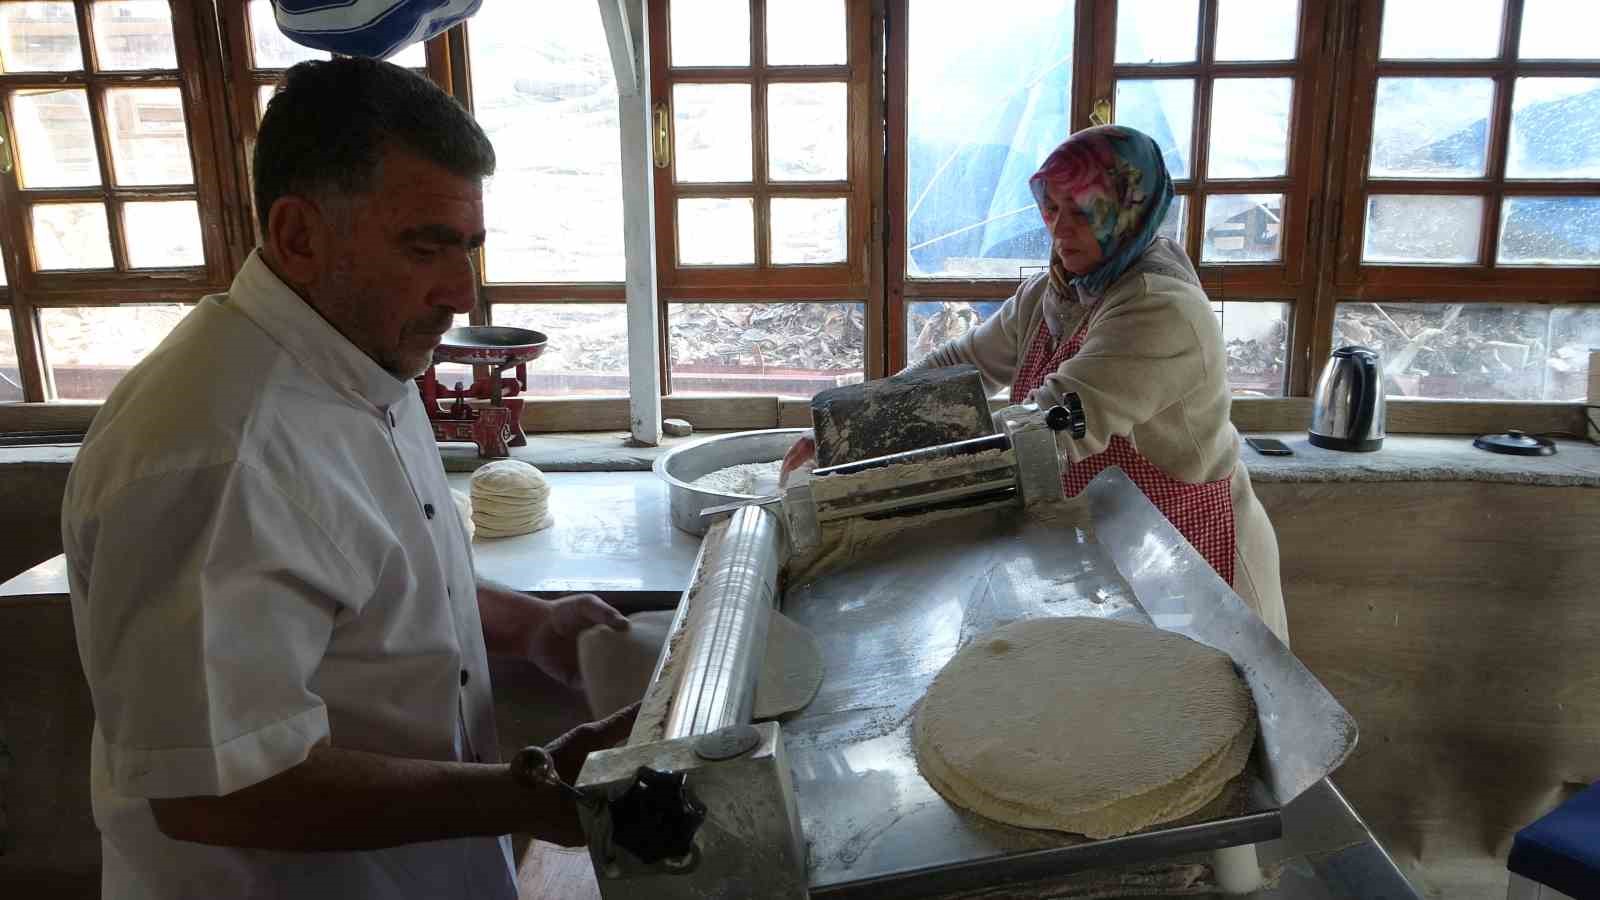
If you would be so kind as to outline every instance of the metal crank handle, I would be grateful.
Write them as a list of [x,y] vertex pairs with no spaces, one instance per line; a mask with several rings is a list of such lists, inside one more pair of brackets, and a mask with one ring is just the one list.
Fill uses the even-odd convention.
[[513,759],[511,766],[513,774],[519,781],[531,785],[544,785],[557,788],[579,803],[592,803],[584,794],[561,778],[548,751],[539,745],[524,747]]
[[1068,431],[1075,440],[1085,438],[1087,431],[1087,423],[1081,400],[1077,393],[1068,393],[1062,399],[1062,403],[1052,407],[1045,414],[1046,425],[1055,432]]

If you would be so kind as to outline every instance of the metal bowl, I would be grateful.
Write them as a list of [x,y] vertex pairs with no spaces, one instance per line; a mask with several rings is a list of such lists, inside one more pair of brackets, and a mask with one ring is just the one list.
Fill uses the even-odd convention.
[[531,361],[543,354],[548,338],[541,332],[529,329],[499,326],[468,326],[451,329],[444,334],[434,352],[434,363],[454,363],[504,366]]
[[717,470],[747,463],[769,462],[781,459],[805,429],[787,428],[753,431],[711,437],[678,447],[658,457],[653,465],[653,471],[668,484],[672,522],[679,529],[694,535],[703,535],[708,527],[699,519],[702,509],[752,498],[751,495],[721,493],[693,486],[694,480]]

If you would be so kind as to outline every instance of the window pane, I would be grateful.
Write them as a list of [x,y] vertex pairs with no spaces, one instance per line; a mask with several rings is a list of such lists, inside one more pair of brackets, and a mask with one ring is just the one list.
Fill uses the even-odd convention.
[[115,88],[107,90],[105,95],[114,175],[119,185],[164,185],[193,183],[193,177],[181,95],[178,88]]
[[1453,0],[1445,11],[1436,0],[1385,0],[1379,55],[1387,59],[1473,59],[1497,57],[1499,50],[1504,0]]
[[847,156],[847,108],[848,86],[843,83],[775,83],[768,87],[768,137],[769,179],[776,181],[842,181],[848,179]]
[[1285,384],[1292,308],[1287,302],[1225,301],[1211,304],[1218,317],[1227,357],[1226,370],[1232,393],[1236,396],[1283,396]]
[[160,344],[192,308],[188,305],[138,305],[118,307],[50,308],[39,310],[47,356],[56,386],[56,396],[61,399],[103,399],[129,370]]
[[410,69],[423,69],[427,66],[426,53],[426,47],[424,42],[416,42],[405,47],[386,59],[390,63]]
[[1294,59],[1297,44],[1299,0],[1220,0],[1214,58],[1220,61],[1287,60]]
[[97,203],[40,204],[32,207],[32,223],[35,264],[41,270],[112,268],[113,264],[105,205]]
[[0,5],[0,72],[69,71],[84,68],[73,2],[9,2]]
[[766,65],[842,65],[848,62],[846,42],[846,20],[843,0],[766,0],[766,22],[767,34]]
[[1280,194],[1245,194],[1241,195],[1210,195],[1205,200],[1204,235],[1201,256],[1203,262],[1276,262],[1281,256],[1281,217],[1284,197]]
[[24,400],[12,320],[10,311],[0,311],[0,402],[19,401]]
[[549,343],[543,355],[528,366],[529,393],[536,395],[627,395],[629,391],[626,308],[620,303],[575,303],[496,304],[491,307],[494,324],[533,329],[547,334]]
[[1287,172],[1288,121],[1293,89],[1293,78],[1249,78],[1245,79],[1215,79],[1213,86],[1208,173],[1212,178],[1258,178],[1282,176]]
[[129,265],[134,268],[196,266],[205,264],[198,208],[196,201],[164,201],[160,202],[130,202],[123,205],[124,227]]
[[97,0],[93,7],[94,40],[98,69],[107,70],[177,69],[177,62],[169,3],[165,0],[119,0],[115,2]]
[[1050,243],[1026,181],[1044,158],[1068,134],[1075,14],[1072,0],[990,0],[980,16],[962,4],[912,3],[908,33],[908,167],[906,220],[907,272],[912,277],[1017,277],[1021,267],[1044,265]]
[[[262,116],[263,116],[270,101],[277,89],[277,85],[258,85],[257,90],[257,113],[258,125]],[[476,114],[481,126],[483,122],[483,114],[481,110]],[[474,84],[476,88],[476,71]],[[486,131],[488,126],[484,126]]]
[[750,36],[749,5],[747,0],[671,0],[668,14],[670,30],[670,63],[677,67],[700,66],[745,66],[750,64]]
[[1497,260],[1502,263],[1513,264],[1570,265],[1600,265],[1600,197],[1507,197],[1504,203]]
[[19,179],[24,187],[37,188],[99,185],[101,181],[86,92],[81,89],[17,90],[11,100],[12,126],[20,163]]
[[1475,196],[1415,195],[1373,195],[1368,201],[1363,262],[1414,263],[1473,263],[1477,261],[1484,198]]
[[302,46],[290,40],[278,29],[270,0],[249,0],[249,20],[251,28],[253,64],[255,68],[287,68],[301,61],[331,59],[330,53]]
[[847,257],[847,198],[774,198],[770,201],[771,219],[771,260],[773,264],[819,264],[844,262]]
[[1187,223],[1187,212],[1188,200],[1186,195],[1175,194],[1158,230],[1158,236],[1165,237],[1175,242],[1181,248],[1186,247]]
[[1600,59],[1600,45],[1594,37],[1600,30],[1600,7],[1584,0],[1524,0],[1520,36],[1519,56],[1525,59]]
[[681,393],[756,393],[806,397],[843,383],[860,382],[863,371],[864,331],[864,305],[856,303],[793,302],[756,304],[684,303],[669,305],[669,342],[673,391]]
[[1600,178],[1600,140],[1596,140],[1594,125],[1600,121],[1600,78],[1518,78],[1515,87],[1506,176],[1516,178]]
[[753,200],[749,198],[692,198],[678,200],[678,261],[680,265],[749,265],[755,262],[753,235]]
[[1494,94],[1494,80],[1486,78],[1379,78],[1377,88],[1370,173],[1374,177],[1417,178],[1481,177],[1485,173],[1487,146],[1487,127]]
[[950,341],[960,338],[999,309],[1004,301],[998,300],[978,301],[907,301],[906,358],[908,362],[915,362]]
[[485,185],[485,280],[495,282],[624,281],[625,275],[620,124],[616,83],[598,6],[594,3],[530,4],[486,3],[468,23],[474,115],[497,149],[497,170]]
[[676,84],[672,88],[674,157],[673,166],[677,182],[749,182],[752,178],[751,112],[751,86],[747,84]]
[[1150,135],[1162,149],[1164,161],[1173,179],[1189,179],[1193,125],[1194,81],[1186,79],[1160,79],[1156,80],[1121,80],[1117,82],[1114,106],[1114,120]]
[[1116,5],[1116,35],[1115,62],[1131,64],[1185,62],[1195,61],[1198,26],[1198,0],[1120,0]]
[[1335,344],[1359,343],[1381,352],[1388,396],[1451,399],[1538,401],[1581,400],[1586,396],[1589,348],[1600,346],[1600,306],[1553,307],[1534,304],[1351,303],[1338,305],[1335,320]]
[[[433,368],[437,379],[442,389],[451,390],[458,384],[465,388],[472,384],[475,376],[473,366],[455,363],[436,363]],[[452,317],[452,328],[466,327],[470,325],[470,315],[457,314]]]

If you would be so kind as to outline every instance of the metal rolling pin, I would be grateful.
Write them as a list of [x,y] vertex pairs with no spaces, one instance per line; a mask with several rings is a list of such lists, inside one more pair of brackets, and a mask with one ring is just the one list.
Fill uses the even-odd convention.
[[783,546],[782,529],[777,515],[763,508],[751,505],[735,512],[703,574],[684,639],[682,672],[665,725],[664,738],[672,739],[705,734],[750,721],[757,675],[775,600]]

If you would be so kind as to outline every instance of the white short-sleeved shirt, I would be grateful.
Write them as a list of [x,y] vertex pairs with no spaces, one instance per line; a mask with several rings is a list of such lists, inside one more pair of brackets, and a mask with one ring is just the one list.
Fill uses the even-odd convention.
[[[408,758],[493,761],[498,757],[490,685],[467,536],[454,509],[431,430],[415,387],[385,371],[337,332],[253,254],[226,294],[207,297],[154,352],[121,382],[95,419],[69,479],[63,510],[63,531],[78,647],[96,711],[91,774],[95,818],[103,834],[105,898],[515,898],[515,879],[506,838],[452,839],[371,852],[291,853],[215,847],[169,839],[155,825],[146,798],[228,794],[300,764],[317,742]],[[394,797],[394,815],[407,815],[405,797]]]

